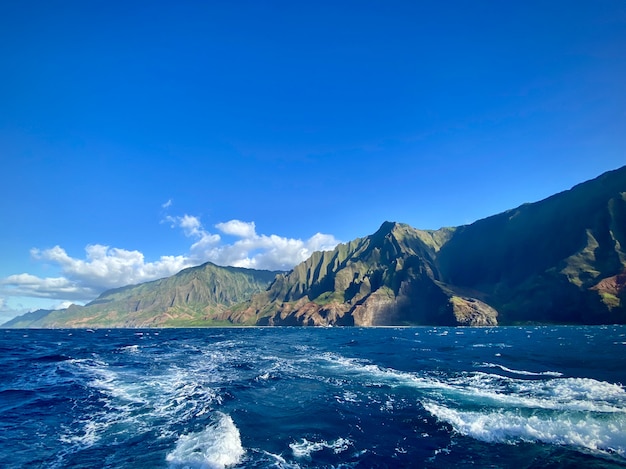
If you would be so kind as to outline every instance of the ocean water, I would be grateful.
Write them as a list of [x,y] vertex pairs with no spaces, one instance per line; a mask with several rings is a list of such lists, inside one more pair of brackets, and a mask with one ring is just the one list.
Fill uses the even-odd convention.
[[118,330],[0,330],[0,468],[359,468],[444,467],[538,468],[551,467],[626,467],[626,326],[602,327],[406,328],[269,328]]

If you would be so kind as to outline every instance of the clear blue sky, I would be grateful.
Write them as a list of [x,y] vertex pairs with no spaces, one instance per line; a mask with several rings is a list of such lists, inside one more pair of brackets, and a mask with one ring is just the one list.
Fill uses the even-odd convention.
[[464,224],[549,195],[626,164],[626,1],[434,1],[198,2],[22,1],[0,4],[0,322],[28,309],[56,306],[65,301],[84,302],[111,286],[148,280],[205,260],[256,267],[287,268],[314,250],[370,234],[386,219],[426,229]]

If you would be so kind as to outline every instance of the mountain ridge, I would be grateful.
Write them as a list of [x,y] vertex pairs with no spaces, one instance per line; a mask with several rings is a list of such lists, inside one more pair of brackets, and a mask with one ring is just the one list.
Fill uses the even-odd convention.
[[[484,291],[508,322],[529,321],[591,323],[624,322],[624,296],[614,298],[612,307],[606,303],[608,296],[602,297],[602,286],[592,290],[602,279],[621,275],[626,268],[626,166],[606,173],[538,202],[527,204],[458,228],[453,239],[443,247],[438,258],[439,265],[449,282],[459,286]],[[557,302],[560,312],[549,304]],[[456,260],[462,256],[463,262]]]
[[341,244],[331,251],[316,252],[288,272],[272,272],[216,266],[210,263],[186,269],[171,277],[108,291],[84,307],[72,306],[66,310],[29,313],[5,323],[3,327],[114,327],[242,325],[378,326],[393,325],[445,325],[492,326],[498,324],[540,323],[559,324],[591,324],[626,323],[626,170],[625,166],[534,203],[527,203],[466,225],[435,230],[420,230],[405,224],[387,221],[373,234]]
[[4,324],[3,327],[169,327],[181,325],[208,325],[212,323],[212,317],[229,306],[244,300],[254,293],[265,289],[279,272],[232,267],[224,267],[208,262],[201,265],[184,269],[172,276],[134,285],[129,285],[105,291],[93,301],[83,306],[73,305],[66,309],[39,313],[32,321],[27,315],[20,316]]
[[[476,298],[470,298],[479,315],[460,315],[469,299],[454,294],[453,288],[442,283],[436,264],[435,254],[455,230],[448,228],[428,231],[415,229],[408,225],[394,222],[384,222],[374,234],[339,245],[335,250],[315,254],[285,275],[279,276],[267,291],[255,295],[246,306],[241,306],[223,317],[237,323],[268,325],[341,325],[376,326],[438,323],[445,325],[496,325],[496,312]],[[428,314],[422,314],[427,308]]]

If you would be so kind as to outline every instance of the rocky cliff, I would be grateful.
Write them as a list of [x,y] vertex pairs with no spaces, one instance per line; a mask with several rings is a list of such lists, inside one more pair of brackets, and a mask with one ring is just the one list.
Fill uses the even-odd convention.
[[250,302],[227,313],[223,317],[237,323],[268,325],[346,325],[369,326],[436,324],[445,325],[497,325],[497,312],[477,298],[463,294],[444,282],[436,262],[438,250],[455,234],[453,228],[430,231],[418,230],[404,224],[385,222],[373,235],[340,245],[333,251],[315,253],[308,260],[297,266],[288,275],[279,275],[267,291],[254,296]]
[[338,246],[332,251],[318,252],[286,274],[216,266],[210,263],[183,271],[170,278],[109,291],[85,307],[75,306],[59,311],[36,311],[10,321],[4,327],[114,327],[244,325],[378,326],[397,325],[486,325],[530,323],[583,324],[626,323],[626,166],[539,202],[528,204],[465,226],[435,230],[419,230],[404,224],[385,221],[376,233]]
[[424,232],[401,224],[385,222],[375,234],[338,246],[334,251],[315,254],[288,274],[278,277],[269,289],[225,314],[224,318],[237,323],[279,325],[400,325],[404,324],[481,325],[529,323],[591,324],[626,323],[626,166],[539,202],[530,204],[458,228]]
[[501,321],[506,323],[535,322],[590,324],[625,323],[626,237],[626,166],[539,202],[522,206],[457,229],[454,235],[439,252],[437,263],[446,281],[457,286],[481,291],[487,301],[498,309]]

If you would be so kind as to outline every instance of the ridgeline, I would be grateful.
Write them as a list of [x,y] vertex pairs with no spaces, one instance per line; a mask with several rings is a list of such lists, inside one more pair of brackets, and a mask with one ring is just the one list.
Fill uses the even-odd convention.
[[539,202],[527,204],[465,226],[435,230],[418,230],[402,223],[385,222],[376,233],[337,246],[333,251],[317,252],[287,273],[220,267],[209,263],[182,271],[169,278],[108,291],[86,306],[72,306],[64,310],[31,312],[5,323],[3,327],[177,327],[233,325],[346,326],[452,325],[483,326],[529,323],[567,324],[626,324],[626,166]]

